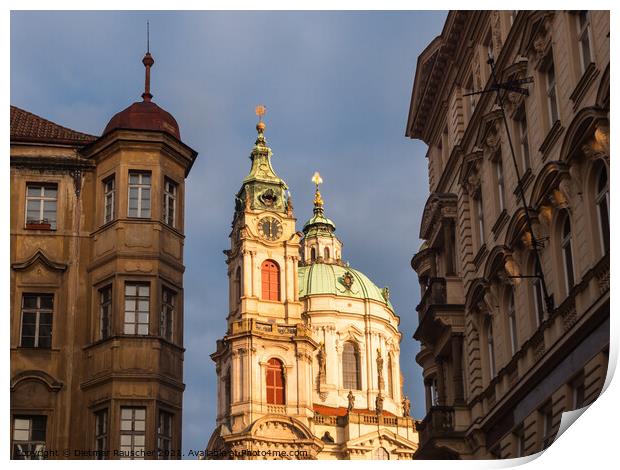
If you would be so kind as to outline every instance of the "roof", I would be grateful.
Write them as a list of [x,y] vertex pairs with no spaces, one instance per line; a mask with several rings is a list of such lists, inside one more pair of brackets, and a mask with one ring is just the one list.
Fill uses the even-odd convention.
[[140,102],[136,102],[113,116],[104,130],[104,135],[116,129],[127,129],[144,130],[166,132],[180,140],[180,131],[176,120],[171,114],[151,101],[144,101]]
[[92,135],[73,130],[55,123],[29,112],[12,105],[10,107],[10,141],[35,142],[76,145],[79,146],[85,145],[97,139],[97,136]]
[[319,211],[315,210],[313,216],[305,223],[303,227],[303,231],[306,236],[307,237],[319,235],[330,236],[334,236],[332,231],[335,231],[335,225],[331,219],[325,217],[323,211]]
[[428,143],[427,126],[428,121],[433,111],[441,102],[437,97],[450,74],[448,72],[458,48],[462,41],[462,35],[467,23],[473,21],[474,11],[452,10],[448,14],[441,34],[433,40],[419,56],[416,67],[409,112],[405,135],[410,138],[421,139]]
[[309,265],[299,267],[298,271],[299,287],[299,298],[308,296],[326,294],[344,297],[373,300],[384,304],[388,309],[395,311],[389,299],[388,291],[378,287],[364,274],[350,267],[333,264],[315,262]]

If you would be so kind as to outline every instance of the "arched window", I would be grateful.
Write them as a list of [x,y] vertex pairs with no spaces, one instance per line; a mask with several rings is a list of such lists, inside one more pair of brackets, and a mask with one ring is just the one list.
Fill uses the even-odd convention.
[[312,247],[311,250],[310,254],[311,256],[311,260],[313,263],[316,259],[316,251],[315,247]]
[[330,251],[328,247],[325,247],[324,250],[324,259],[327,260],[330,258]]
[[285,394],[284,371],[283,365],[281,361],[275,358],[270,358],[267,364],[266,393],[268,404],[281,405],[285,405]]
[[392,356],[388,355],[387,373],[388,385],[388,395],[390,398],[394,398],[393,375]]
[[374,452],[373,460],[390,460],[389,452],[383,447],[378,447]]
[[360,390],[361,388],[360,380],[359,353],[357,346],[351,341],[344,342],[342,361],[343,371],[343,388],[351,390]]
[[261,270],[262,294],[262,299],[267,300],[278,301],[280,297],[280,272],[278,264],[275,261],[267,260],[262,263]]
[[495,377],[495,364],[494,343],[492,321],[491,317],[486,320],[486,328],[487,338],[486,336],[487,346],[488,362],[490,378],[491,379]]
[[508,304],[507,308],[509,328],[511,347],[511,352],[513,356],[518,348],[517,326],[516,317],[516,312],[514,298],[514,292],[511,290],[508,297]]
[[241,288],[241,267],[237,267],[235,274],[234,283],[235,303],[238,304],[242,295]]
[[561,238],[561,246],[563,262],[567,295],[574,285],[574,274],[572,248],[572,239],[570,219],[566,213],[562,223]]
[[596,181],[596,201],[598,221],[603,253],[608,254],[610,250],[610,236],[609,213],[609,190],[607,172],[604,164],[600,163],[600,167]]

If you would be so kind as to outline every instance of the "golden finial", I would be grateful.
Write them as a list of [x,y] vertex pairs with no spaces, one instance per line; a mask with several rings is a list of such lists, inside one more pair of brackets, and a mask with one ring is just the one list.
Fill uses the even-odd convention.
[[266,127],[264,122],[263,121],[263,117],[266,113],[266,108],[264,105],[260,104],[255,107],[255,113],[259,118],[259,122],[258,122],[256,127],[258,132],[263,133]]
[[313,176],[312,178],[312,182],[314,182],[316,186],[314,202],[315,207],[322,207],[323,203],[321,195],[319,189],[319,185],[323,183],[323,179],[318,171],[316,171]]

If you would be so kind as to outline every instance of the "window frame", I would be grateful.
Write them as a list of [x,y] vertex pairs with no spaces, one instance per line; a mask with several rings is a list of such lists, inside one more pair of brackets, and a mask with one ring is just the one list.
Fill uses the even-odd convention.
[[[25,228],[31,228],[28,226],[50,224],[49,228],[36,227],[39,229],[44,230],[56,230],[58,222],[58,204],[59,184],[57,183],[39,182],[27,182],[26,185],[25,212]],[[29,210],[28,206],[30,201],[37,201],[39,206],[38,210],[39,214],[39,219],[28,219]],[[52,222],[44,217],[45,213],[46,202],[53,203],[54,207],[54,218]],[[35,187],[40,187],[40,194],[37,196],[29,196],[29,190]],[[45,195],[45,190],[55,190],[55,197],[49,197]]]
[[[146,438],[147,416],[147,410],[146,406],[120,406],[119,427],[119,449],[121,452],[120,460],[144,460],[144,454],[146,450]],[[123,445],[123,436],[129,436],[131,437],[129,445]],[[131,412],[131,416],[129,420],[123,417],[123,411],[130,410]],[[144,419],[136,419],[136,411],[143,411],[144,415]],[[135,443],[135,437],[139,437],[143,436],[143,443],[141,446]],[[137,457],[134,455],[138,447],[142,447],[142,457]],[[123,429],[123,422],[131,422],[131,429]],[[144,426],[143,429],[136,429],[136,422],[143,422]],[[130,451],[130,456],[124,456],[123,453],[127,451],[122,449],[129,447]]]
[[505,194],[505,182],[501,152],[502,151],[498,151],[495,159],[493,163],[495,168],[495,174],[497,185],[498,216],[504,211],[506,207]]
[[286,390],[285,367],[283,361],[277,358],[273,357],[267,361],[266,370],[266,380],[265,385],[266,399],[266,403],[270,405],[285,406],[287,397]]
[[394,398],[394,387],[393,372],[392,355],[388,353],[387,363],[388,395],[390,398]]
[[281,273],[280,266],[274,259],[265,259],[261,265],[261,300],[275,302],[279,302],[282,296],[281,287],[281,278],[280,280]]
[[544,320],[545,316],[545,306],[541,279],[537,277],[532,280],[532,294],[533,296],[535,315],[537,329],[541,325]]
[[161,290],[161,309],[160,314],[159,335],[163,338],[170,342],[174,342],[174,336],[175,332],[174,323],[176,317],[177,301],[177,291],[164,285]]
[[555,67],[552,50],[550,50],[547,58],[547,62],[544,69],[545,81],[545,92],[549,122],[549,128],[551,128],[560,118],[557,95],[557,79],[555,71]]
[[[115,174],[111,174],[102,181],[103,185],[103,193],[104,197],[103,212],[103,224],[105,225],[115,220],[116,209],[115,205],[116,201],[116,187]],[[111,188],[107,187],[111,184]]]
[[[25,415],[23,414],[13,414],[11,422],[11,459],[20,460],[47,460],[45,453],[47,448],[47,428],[48,416],[44,414]],[[27,454],[23,456],[25,458],[16,458],[16,446],[25,445]],[[29,421],[28,428],[24,428],[16,429],[16,420]],[[28,439],[15,439],[16,431],[26,431],[28,434]],[[35,429],[34,420],[39,418],[42,423],[42,429]],[[43,433],[42,439],[35,439],[33,435],[35,431]]]
[[517,317],[516,307],[515,302],[515,297],[512,288],[509,294],[507,307],[509,328],[511,351],[513,357],[517,352],[519,345],[518,340]]
[[[107,407],[94,411],[95,419],[95,451],[96,449],[95,458],[97,460],[105,460],[109,452],[109,412]],[[101,419],[102,415],[104,419]]]
[[[610,209],[609,186],[609,177],[606,166],[601,162],[595,181],[595,201],[597,216],[598,228],[601,246],[601,253],[605,255],[610,253]],[[601,189],[601,178],[604,174],[605,181]]]
[[[562,253],[563,266],[565,282],[566,294],[568,296],[575,285],[575,278],[574,261],[572,245],[572,226],[570,222],[570,218],[567,213],[562,221],[562,225],[560,235],[560,245]],[[568,234],[567,231],[567,225],[568,227]]]
[[531,169],[531,158],[528,128],[527,125],[527,118],[524,103],[517,118],[517,124],[521,157],[522,171],[522,176],[527,170]]
[[[152,172],[147,170],[129,170],[128,175],[128,197],[127,214],[128,218],[143,219],[152,219]],[[136,214],[132,216],[131,199],[131,189],[137,189],[137,201]],[[144,197],[142,196],[145,191],[148,195],[149,207],[143,210],[142,206]],[[132,176],[138,176],[138,183],[132,183],[131,181]],[[150,177],[148,184],[143,182],[143,178],[146,176]],[[145,213],[148,209],[148,214]]]
[[[113,285],[111,283],[101,287],[98,291],[99,295],[99,339],[104,340],[110,338],[112,335],[113,307]],[[109,298],[106,299],[104,294],[109,291]],[[106,316],[107,318],[107,329],[106,326]]]
[[488,365],[489,369],[488,370],[490,376],[489,380],[491,381],[496,375],[496,369],[495,352],[494,348],[495,344],[494,340],[493,331],[492,318],[488,317],[486,321],[486,341],[487,345]]
[[[21,299],[20,345],[21,348],[44,349],[52,349],[53,332],[55,295],[53,293],[45,292],[23,292]],[[33,343],[32,345],[24,345],[24,314],[33,314],[35,315]],[[49,326],[49,346],[41,346],[39,345],[41,338],[40,332],[41,330],[41,314],[48,314],[50,319]],[[25,307],[25,298],[28,296],[32,296],[36,297],[36,307]],[[41,307],[41,299],[44,297],[51,297],[51,308]]]
[[[150,334],[151,286],[149,282],[142,282],[126,281],[124,285],[124,289],[123,328],[123,334],[131,336],[149,336]],[[128,311],[127,308],[128,296],[134,303],[135,309],[132,311]],[[146,298],[148,302],[148,306],[146,311],[140,310],[139,302],[144,302]],[[127,294],[127,287],[135,287],[136,291],[135,295],[131,295]],[[141,287],[145,287],[149,290],[147,296],[139,295]],[[146,322],[135,321],[140,318],[136,316],[142,314],[147,314]],[[127,322],[127,313],[134,313],[134,322]],[[140,325],[146,325],[147,329],[147,333],[139,333],[140,329]],[[127,325],[132,325],[134,333],[127,333]]]
[[[342,372],[343,388],[350,390],[362,390],[361,377],[361,373],[360,350],[359,345],[354,341],[348,340],[343,344],[342,361]],[[354,371],[349,371],[347,367],[354,367]],[[347,352],[350,347],[351,353]]]
[[176,218],[177,220],[177,203],[179,188],[179,183],[168,177],[164,177],[164,188],[163,195],[162,218],[165,224],[166,224],[173,228],[177,228]]
[[486,243],[484,230],[485,232],[484,208],[481,193],[474,197],[476,204],[476,217],[478,224],[478,235],[479,249]]
[[[579,57],[582,75],[585,72],[589,64],[593,62],[592,47],[591,20],[589,10],[583,10],[577,12],[575,15],[578,47],[579,51]],[[587,54],[589,59],[586,63],[586,58],[584,52],[584,42],[587,42]],[[585,14],[586,19],[585,26],[582,22],[582,14]]]
[[[164,409],[159,409],[158,414],[157,439],[157,447],[158,453],[157,458],[160,460],[171,460],[173,456],[172,453],[172,446],[174,430],[174,414]],[[165,434],[165,426],[163,426],[164,430],[162,433],[162,418],[168,418],[168,434]]]

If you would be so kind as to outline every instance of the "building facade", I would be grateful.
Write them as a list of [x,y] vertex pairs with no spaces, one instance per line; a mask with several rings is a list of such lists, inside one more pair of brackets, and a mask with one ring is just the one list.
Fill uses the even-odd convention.
[[10,319],[11,357],[11,449],[13,459],[60,458],[177,458],[181,449],[181,416],[183,385],[183,266],[185,178],[198,154],[182,142],[175,118],[151,101],[150,71],[154,61],[148,52],[143,61],[146,68],[145,90],[140,100],[114,116],[99,137],[73,131],[11,105],[10,187],[11,295]]
[[399,365],[399,319],[390,303],[388,288],[380,289],[363,274],[342,261],[342,244],[335,234],[335,224],[325,216],[319,185],[321,176],[315,174],[316,189],[314,213],[301,232],[297,230],[291,197],[283,180],[276,175],[271,164],[272,153],[264,138],[265,124],[259,120],[257,140],[251,154],[252,166],[237,195],[231,235],[231,247],[226,251],[229,281],[229,308],[226,333],[211,356],[216,363],[218,407],[216,427],[207,445],[205,458],[242,459],[410,459],[417,448],[417,434],[414,421],[409,415],[409,400],[402,395],[402,378]]
[[[419,426],[420,444],[416,458],[509,458],[536,453],[552,443],[564,411],[578,409],[594,401],[602,389],[606,376],[609,347],[609,11],[450,11],[441,34],[419,55],[405,135],[428,144],[429,196],[422,215],[420,235],[424,242],[411,261],[420,281],[419,325],[413,337],[422,343],[416,360],[422,366],[426,391],[426,416]],[[493,58],[498,82],[514,82],[500,91],[506,122],[494,90],[489,55]],[[469,95],[482,89],[492,92]]]

